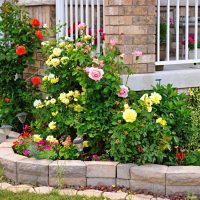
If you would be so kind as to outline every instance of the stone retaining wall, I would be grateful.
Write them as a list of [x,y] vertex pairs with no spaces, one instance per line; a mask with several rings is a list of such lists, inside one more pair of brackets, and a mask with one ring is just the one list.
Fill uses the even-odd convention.
[[59,186],[60,184],[64,184],[64,186],[85,186],[89,185],[93,186],[102,185],[106,185],[110,186],[113,185],[129,187],[133,190],[144,189],[157,193],[165,194],[169,195],[178,192],[192,192],[196,194],[200,194],[200,166],[172,166],[156,165],[152,164],[140,166],[133,164],[121,164],[117,162],[103,161],[89,161],[85,162],[78,160],[61,160],[57,161],[45,160],[37,160],[33,158],[28,158],[14,153],[12,149],[12,139],[0,144],[0,163],[3,165],[6,178],[18,184],[28,184],[40,186]]

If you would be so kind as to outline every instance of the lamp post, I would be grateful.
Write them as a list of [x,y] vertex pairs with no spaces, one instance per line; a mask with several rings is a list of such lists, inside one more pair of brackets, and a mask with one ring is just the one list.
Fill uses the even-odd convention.
[[26,120],[28,114],[25,112],[20,112],[22,113],[18,113],[16,116],[21,123],[23,128],[23,132],[24,130],[24,124]]
[[83,160],[83,153],[82,155],[83,151],[83,138],[79,136],[77,136],[73,141],[74,145],[75,144],[78,151],[81,155],[81,160]]

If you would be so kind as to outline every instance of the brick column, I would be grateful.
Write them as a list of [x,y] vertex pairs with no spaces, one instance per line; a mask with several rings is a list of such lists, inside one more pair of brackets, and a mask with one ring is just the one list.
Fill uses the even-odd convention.
[[109,42],[111,38],[115,39],[121,52],[126,54],[124,61],[126,62],[124,63],[133,67],[134,60],[131,54],[134,50],[141,50],[144,54],[142,57],[139,65],[137,65],[136,72],[139,73],[149,73],[155,71],[155,61],[156,35],[156,0],[105,0],[105,25],[106,43],[110,43]]

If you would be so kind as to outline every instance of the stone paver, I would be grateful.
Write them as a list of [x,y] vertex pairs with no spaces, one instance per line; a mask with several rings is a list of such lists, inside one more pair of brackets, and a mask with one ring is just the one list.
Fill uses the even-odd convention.
[[13,146],[13,142],[9,142],[8,141],[4,142],[0,144],[0,148],[11,148]]
[[48,175],[49,175],[48,171],[49,167],[49,164],[53,162],[50,160],[39,160],[32,158],[29,159],[22,160],[18,162],[17,163],[17,168],[18,182],[21,183],[36,185],[41,186],[48,186],[49,179]]
[[126,198],[126,200],[152,200],[153,196],[149,195],[139,194],[135,194],[137,195],[128,195]]
[[40,186],[42,187],[35,187],[34,189],[36,193],[43,194],[47,194],[52,192],[54,188],[52,187],[44,186]]
[[33,187],[29,185],[18,185],[14,186],[11,186],[6,189],[15,193],[19,192],[28,191],[29,192],[30,190],[30,193],[33,189]]
[[125,200],[128,194],[123,192],[104,192],[103,195],[103,197],[113,200]]
[[[49,166],[49,185],[52,186],[58,186],[59,184],[60,178],[64,178],[63,179],[63,185],[66,186],[86,186],[86,166],[84,162],[79,160],[59,160],[52,162]],[[61,177],[58,176],[59,173]]]
[[59,190],[58,193],[63,196],[64,195],[71,196],[75,196],[77,194],[77,190],[73,189],[61,189],[63,190]]
[[1,182],[0,185],[0,189],[4,190],[7,189],[7,188],[13,186],[10,184],[5,182]]
[[117,187],[118,186],[122,186],[128,188],[130,187],[130,180],[122,179],[118,179],[117,177],[116,182]]
[[118,162],[102,161],[86,161],[85,163],[87,167],[87,177],[92,178],[115,178],[116,176],[116,170]]
[[88,189],[89,190],[80,191],[79,190],[77,194],[81,196],[94,197],[101,197],[101,196],[103,192],[98,190]]

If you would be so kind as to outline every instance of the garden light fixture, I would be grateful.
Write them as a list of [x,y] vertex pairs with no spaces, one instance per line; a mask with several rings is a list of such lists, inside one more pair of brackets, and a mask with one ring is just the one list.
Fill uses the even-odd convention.
[[78,152],[82,152],[83,150],[83,138],[79,136],[77,136],[73,141],[74,145],[75,144],[78,151]]
[[26,120],[28,114],[25,112],[20,112],[22,113],[18,113],[16,116],[21,123],[22,123],[23,129],[24,131],[24,124]]

